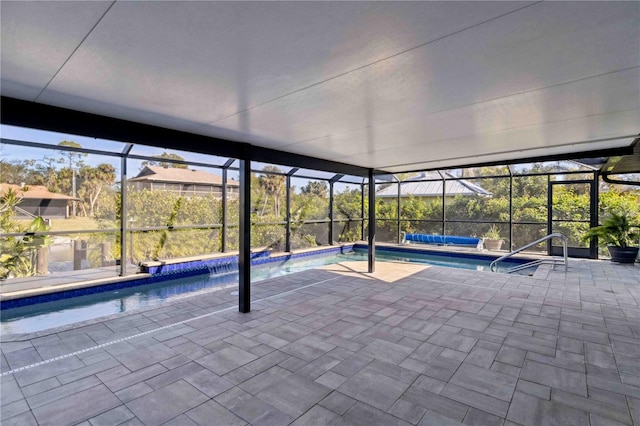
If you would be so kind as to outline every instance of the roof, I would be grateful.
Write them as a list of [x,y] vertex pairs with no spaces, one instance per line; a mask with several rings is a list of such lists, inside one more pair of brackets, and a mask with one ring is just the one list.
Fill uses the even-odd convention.
[[[50,192],[45,186],[39,185],[28,185],[23,187],[15,184],[0,183],[0,194],[3,194],[10,189],[15,190],[19,198],[28,199],[42,199],[75,200],[81,200],[78,198],[63,194]],[[29,188],[25,192],[24,188]]]
[[[221,176],[198,170],[175,168],[166,168],[158,166],[145,166],[137,176],[128,180],[131,182],[142,182],[146,181],[159,182],[173,182],[197,184],[222,185],[222,180]],[[238,181],[228,179],[226,184],[233,186],[239,186]]]
[[[414,196],[415,197],[433,197],[442,196],[443,192],[443,179],[436,173],[423,173],[415,177],[403,181],[400,187],[400,197]],[[462,195],[467,196],[475,195],[486,196],[492,195],[490,192],[477,185],[471,183],[465,180],[446,180],[446,196]],[[396,185],[384,187],[376,193],[376,197],[385,198],[398,197],[398,191]],[[421,181],[419,180],[434,179],[433,181]],[[447,173],[447,177],[452,178],[454,177]]]
[[79,111],[216,138],[208,140],[181,134],[139,133],[123,122],[104,129],[89,124],[89,120],[67,122],[33,113],[33,105],[21,111],[3,107],[3,124],[11,113],[42,127],[100,133],[100,138],[159,145],[163,148],[228,156],[230,149],[251,161],[272,162],[289,158],[280,151],[392,173],[483,164],[628,147],[640,132],[639,2],[534,2],[502,1],[454,2],[432,1],[398,2],[212,2],[1,1],[1,96],[74,111]]

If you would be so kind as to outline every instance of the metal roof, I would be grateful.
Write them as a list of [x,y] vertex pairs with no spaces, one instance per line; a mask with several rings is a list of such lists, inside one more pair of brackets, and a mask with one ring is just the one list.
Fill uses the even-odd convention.
[[27,199],[47,199],[52,200],[56,199],[65,200],[81,200],[79,198],[59,193],[54,193],[48,190],[45,186],[39,185],[25,185],[24,187],[19,185],[4,183],[0,183],[0,194],[10,190],[14,190],[18,198]]
[[[404,181],[400,186],[400,197],[405,197],[409,196],[418,197],[435,197],[443,195],[443,180],[438,174],[432,173],[424,173],[419,176]],[[449,175],[447,181],[445,196],[453,196],[457,195],[472,196],[489,196],[493,194],[479,186],[471,183],[466,180],[452,180],[453,176]],[[398,197],[397,185],[390,185],[376,192],[376,197],[385,198]],[[439,179],[426,181],[423,179]]]
[[[143,181],[178,182],[183,183],[218,185],[222,185],[222,177],[217,175],[198,170],[175,168],[167,168],[156,166],[145,166],[143,170],[135,177],[128,180],[132,182]],[[238,186],[239,182],[232,180],[228,180],[226,184]]]

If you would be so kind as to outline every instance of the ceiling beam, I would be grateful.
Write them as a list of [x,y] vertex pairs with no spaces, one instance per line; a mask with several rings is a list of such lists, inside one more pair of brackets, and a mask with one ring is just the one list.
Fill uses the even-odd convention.
[[185,132],[109,117],[2,96],[0,102],[1,115],[0,120],[2,124],[78,135],[130,143],[174,149],[219,156],[319,170],[358,176],[368,176],[369,169],[363,167],[251,145],[251,144]]
[[[495,166],[502,166],[516,164],[521,164],[552,161],[557,161],[583,159],[590,158],[619,156],[628,155],[633,153],[633,143],[631,146],[596,150],[578,151],[571,153],[558,154],[520,158],[516,158],[509,160],[504,160],[465,164],[444,168],[445,169],[452,169],[478,167]],[[410,173],[424,171],[432,171],[443,170],[443,168],[425,168],[409,170],[403,170],[403,173]]]

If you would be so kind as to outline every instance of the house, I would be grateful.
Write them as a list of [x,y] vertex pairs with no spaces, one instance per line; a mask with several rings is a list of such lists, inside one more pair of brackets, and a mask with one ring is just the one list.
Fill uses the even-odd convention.
[[0,195],[3,195],[11,189],[15,191],[21,200],[15,211],[17,217],[30,217],[41,216],[44,218],[69,218],[69,205],[71,201],[82,201],[78,198],[63,194],[50,192],[45,186],[40,185],[24,186],[4,183],[0,183]]
[[[147,189],[152,190],[169,191],[185,196],[203,196],[212,194],[220,199],[222,196],[222,180],[221,176],[198,170],[175,168],[166,168],[158,166],[145,166],[137,176],[128,180],[135,190]],[[233,198],[237,198],[239,193],[239,182],[234,180],[227,180],[227,195]]]
[[[400,197],[406,197],[410,196],[426,198],[443,197],[443,186],[446,182],[446,188],[445,197],[453,197],[457,195],[470,196],[492,196],[490,192],[477,185],[473,184],[466,180],[462,179],[457,179],[452,175],[448,173],[445,174],[446,181],[436,172],[424,172],[416,176],[408,179],[402,182],[400,186]],[[375,193],[377,198],[394,198],[398,197],[398,187],[394,184],[381,189]]]

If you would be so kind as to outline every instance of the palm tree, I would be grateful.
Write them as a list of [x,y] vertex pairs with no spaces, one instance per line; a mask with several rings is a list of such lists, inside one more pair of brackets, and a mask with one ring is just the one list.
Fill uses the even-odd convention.
[[260,186],[265,192],[265,197],[261,215],[263,215],[266,207],[268,197],[271,196],[274,201],[274,210],[275,216],[279,216],[280,200],[285,184],[285,176],[273,173],[283,173],[277,166],[265,166],[262,171],[265,172],[258,177]]

